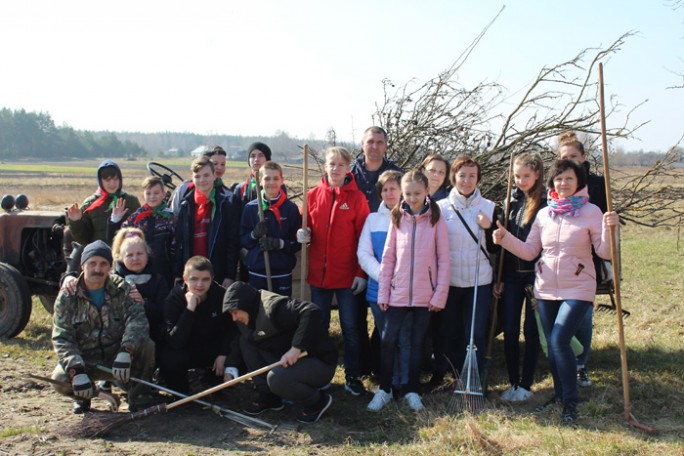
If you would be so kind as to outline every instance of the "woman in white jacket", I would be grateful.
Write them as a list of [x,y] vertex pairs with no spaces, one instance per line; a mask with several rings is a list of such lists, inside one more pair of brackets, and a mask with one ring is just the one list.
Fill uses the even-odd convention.
[[[451,267],[449,292],[445,309],[433,317],[437,326],[433,341],[434,365],[432,385],[440,384],[450,364],[458,370],[464,363],[467,346],[469,341],[476,279],[475,274],[476,262],[480,261],[474,334],[478,365],[482,370],[487,338],[487,324],[492,295],[491,288],[493,273],[487,250],[495,250],[491,235],[495,213],[495,203],[482,197],[477,185],[481,178],[481,167],[475,160],[466,156],[460,156],[455,159],[450,171],[450,180],[453,186],[447,198],[440,200],[438,204],[448,227]],[[477,244],[477,235],[482,237],[480,250]]]

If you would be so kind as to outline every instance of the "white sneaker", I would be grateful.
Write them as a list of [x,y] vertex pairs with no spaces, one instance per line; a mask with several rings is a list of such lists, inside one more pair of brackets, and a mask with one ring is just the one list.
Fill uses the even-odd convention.
[[416,392],[407,393],[404,397],[404,399],[407,403],[410,408],[416,411],[419,411],[424,409],[420,396]]
[[391,402],[393,397],[391,393],[386,392],[382,389],[378,389],[374,395],[374,396],[370,403],[368,404],[367,409],[370,411],[380,411],[386,405]]
[[525,401],[532,397],[533,393],[523,387],[518,387],[516,391],[509,400],[512,402],[520,402]]
[[501,395],[501,399],[505,401],[511,401],[513,396],[515,395],[518,388],[518,387],[514,385],[505,390]]

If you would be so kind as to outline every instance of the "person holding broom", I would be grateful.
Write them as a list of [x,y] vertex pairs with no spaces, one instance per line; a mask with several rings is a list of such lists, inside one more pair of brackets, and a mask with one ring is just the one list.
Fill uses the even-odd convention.
[[[78,414],[90,411],[91,399],[96,395],[93,379],[118,380],[125,387],[132,375],[150,382],[154,368],[154,345],[149,336],[149,327],[144,308],[130,296],[130,287],[121,276],[109,275],[112,265],[112,251],[104,241],[99,240],[85,246],[81,256],[82,272],[77,280],[75,294],[62,289],[55,302],[53,319],[52,342],[58,358],[58,364],[52,374],[53,380],[71,383],[71,387],[54,386],[58,393],[75,396],[73,412]],[[147,386],[135,383],[128,388],[129,410],[134,411],[153,405],[154,399],[150,394]],[[96,365],[112,366],[113,375],[103,374]]]
[[273,292],[287,296],[292,296],[292,272],[296,264],[296,252],[300,250],[301,246],[296,239],[297,230],[301,227],[301,215],[296,204],[289,200],[281,188],[284,182],[282,168],[277,162],[267,161],[257,173],[262,190],[262,206],[264,220],[260,220],[258,198],[247,203],[244,207],[240,225],[240,243],[242,248],[247,250],[245,262],[249,272],[249,284],[258,289],[268,289],[265,252],[268,252]]
[[[293,401],[302,407],[296,418],[301,423],[317,422],[332,403],[332,395],[320,390],[332,380],[337,366],[337,348],[322,325],[322,313],[317,305],[264,290],[258,290],[243,282],[237,281],[226,290],[223,302],[223,312],[230,315],[238,327],[241,334],[239,341],[239,353],[251,372],[278,361],[282,364],[269,372],[253,378],[259,396],[243,410],[247,413],[257,415],[269,410],[280,410],[285,407],[283,400]],[[228,359],[231,364],[238,364],[237,352]],[[300,359],[300,355],[305,352],[309,354]]]
[[537,300],[544,333],[548,344],[549,367],[554,381],[554,395],[549,401],[538,407],[536,411],[542,411],[558,402],[563,403],[562,423],[573,424],[578,418],[577,408],[579,400],[576,373],[577,361],[569,342],[590,309],[596,293],[596,273],[592,259],[592,246],[601,258],[610,257],[610,227],[619,225],[618,213],[610,212],[602,214],[600,209],[589,202],[586,174],[580,165],[570,160],[557,160],[549,171],[547,206],[539,211],[525,242],[508,233],[507,229],[497,222],[498,228],[494,233],[494,242],[524,260],[531,261],[542,255],[536,263],[535,296]]

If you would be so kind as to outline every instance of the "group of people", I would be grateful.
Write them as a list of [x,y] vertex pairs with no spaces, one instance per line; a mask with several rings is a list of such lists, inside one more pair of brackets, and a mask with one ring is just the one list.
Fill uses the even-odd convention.
[[[452,163],[438,154],[428,155],[417,169],[406,172],[386,158],[387,134],[380,126],[366,129],[356,161],[345,147],[327,148],[321,183],[306,193],[306,227],[298,207],[288,199],[281,166],[271,160],[271,150],[261,142],[249,147],[250,176],[229,189],[222,181],[227,154],[219,146],[191,163],[192,180],[179,185],[168,208],[164,202],[164,182],[152,176],[143,182],[143,205],[122,190],[122,175],[115,163],[105,160],[98,170],[98,192],[82,204],[68,207],[68,223],[75,240],[86,246],[71,279],[66,280],[56,302],[53,342],[60,360],[53,377],[70,382],[77,412],[88,410],[97,379],[112,380],[129,389],[129,409],[147,406],[149,392],[141,384],[131,385],[131,376],[149,379],[156,368],[161,379],[177,392],[188,392],[188,369],[204,367],[212,384],[238,377],[239,369],[255,370],[279,360],[281,365],[254,380],[257,397],[243,411],[253,414],[282,409],[288,401],[300,404],[299,421],[316,422],[333,402],[327,390],[337,366],[337,350],[329,335],[332,301],[337,300],[344,353],[345,390],[357,397],[367,393],[362,377],[374,370],[380,385],[366,408],[376,412],[395,399],[403,399],[412,410],[423,410],[419,380],[428,348],[432,374],[428,388],[443,387],[449,373],[464,364],[472,323],[478,366],[484,366],[491,302],[494,295],[503,301],[505,357],[511,386],[501,396],[508,401],[529,400],[538,356],[539,336],[531,303],[527,301],[524,324],[525,352],[520,373],[519,336],[526,286],[533,284],[556,394],[539,409],[562,402],[564,423],[577,420],[577,383],[590,384],[585,368],[591,341],[591,313],[596,290],[596,257],[608,258],[610,227],[618,224],[616,213],[605,213],[605,193],[601,193],[600,178],[589,174],[583,145],[572,133],[560,137],[559,156],[545,182],[542,158],[532,152],[519,155],[514,162],[515,192],[506,204],[508,225],[503,227],[498,205],[480,194],[481,166],[473,157],[459,156]],[[308,244],[308,283],[311,288],[311,302],[292,299],[292,273],[301,244]],[[503,277],[496,283],[491,257],[506,248]],[[575,333],[585,349],[578,360],[569,344]],[[368,337],[367,308],[371,309],[377,337]],[[94,368],[98,364],[111,364],[113,377]]]

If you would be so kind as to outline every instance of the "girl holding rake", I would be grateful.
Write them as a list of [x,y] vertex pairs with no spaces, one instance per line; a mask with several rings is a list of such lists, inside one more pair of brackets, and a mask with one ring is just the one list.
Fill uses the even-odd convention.
[[403,176],[401,182],[403,201],[392,209],[390,226],[380,267],[379,280],[378,305],[385,315],[381,332],[381,354],[380,387],[367,408],[372,411],[378,411],[391,401],[392,378],[397,342],[404,318],[412,314],[410,353],[408,369],[408,382],[402,395],[411,409],[420,410],[424,408],[418,392],[424,339],[429,325],[431,312],[437,312],[443,309],[447,298],[450,266],[448,233],[438,205],[428,197],[428,178],[419,171],[411,171]]
[[494,242],[522,259],[532,261],[541,254],[541,258],[536,262],[535,296],[538,301],[540,317],[549,348],[549,365],[554,381],[554,397],[536,409],[542,411],[558,402],[563,403],[562,422],[568,424],[574,423],[577,419],[578,390],[576,378],[577,361],[570,345],[570,340],[592,306],[596,291],[595,278],[596,274],[592,259],[592,245],[599,257],[610,258],[610,227],[619,225],[618,213],[608,212],[602,215],[600,209],[589,202],[586,180],[586,175],[580,165],[570,160],[557,160],[552,167],[547,184],[550,189],[548,193],[548,207],[540,210],[525,242],[508,235],[508,231],[497,221],[498,228],[494,233]]

